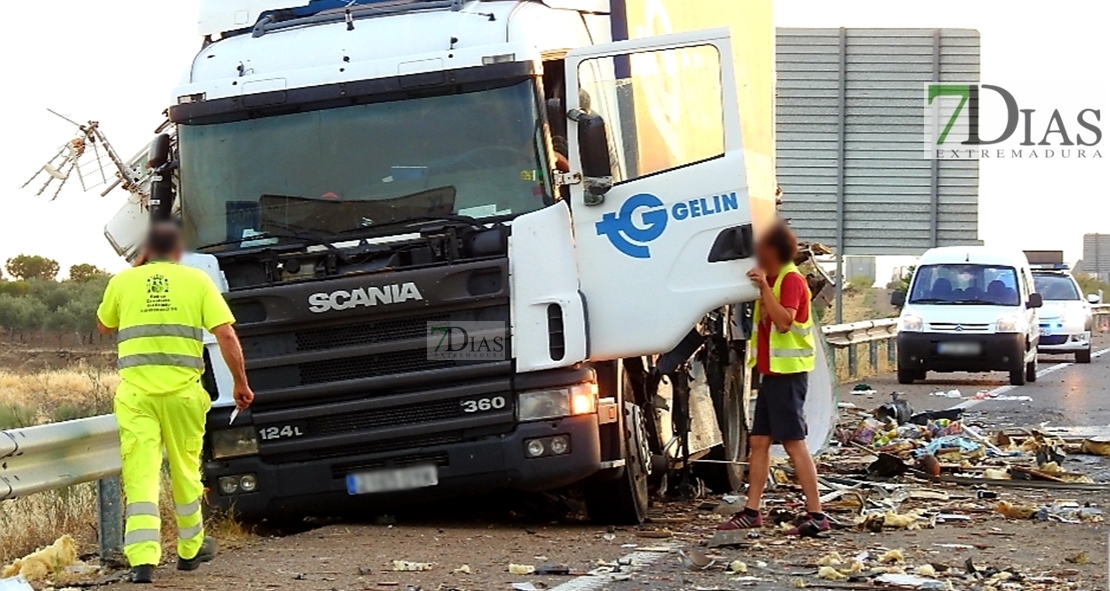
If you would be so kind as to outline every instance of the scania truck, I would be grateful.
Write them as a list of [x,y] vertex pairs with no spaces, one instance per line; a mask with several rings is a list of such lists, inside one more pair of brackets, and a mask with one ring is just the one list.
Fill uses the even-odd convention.
[[696,391],[710,392],[711,439],[729,483],[736,486],[741,454],[744,333],[728,306],[758,297],[749,279],[753,239],[775,210],[773,167],[773,31],[770,2],[595,0],[204,0],[199,29],[205,39],[167,110],[175,132],[151,143],[152,190],[149,201],[133,200],[106,231],[120,253],[133,258],[146,209],[157,219],[180,217],[196,264],[218,281],[234,311],[256,401],[232,422],[231,376],[210,342],[205,383],[213,398],[204,453],[211,504],[250,519],[340,511],[506,488],[541,491],[581,485],[591,516],[609,522],[639,522],[646,515],[649,475],[660,458],[677,455],[658,418],[673,408],[673,421],[689,431]]

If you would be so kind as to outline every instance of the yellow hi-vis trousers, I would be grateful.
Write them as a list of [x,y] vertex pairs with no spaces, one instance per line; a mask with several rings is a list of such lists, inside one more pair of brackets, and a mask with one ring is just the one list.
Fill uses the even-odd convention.
[[160,564],[162,551],[159,505],[160,479],[164,447],[170,469],[178,535],[177,550],[181,558],[192,559],[200,552],[204,537],[201,506],[203,491],[201,476],[201,455],[206,415],[212,403],[208,394],[198,383],[180,391],[161,394],[146,393],[124,382],[118,388],[114,402],[120,432],[123,488],[126,501],[125,516],[124,553],[132,566]]

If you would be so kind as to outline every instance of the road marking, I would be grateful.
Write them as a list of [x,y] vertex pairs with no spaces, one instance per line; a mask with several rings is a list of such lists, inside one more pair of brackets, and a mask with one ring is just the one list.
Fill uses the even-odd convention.
[[[1040,370],[1036,374],[1038,379],[1046,375],[1050,374],[1066,367],[1072,366],[1077,364],[1073,362],[1066,362],[1053,365]],[[967,410],[981,403],[993,400],[989,397],[987,398],[966,400],[950,408],[949,410],[958,409]],[[1011,385],[1003,385],[987,392],[992,396],[999,396],[1020,386]],[[1102,356],[1110,352],[1110,348],[1092,352],[1092,359]]]
[[[666,558],[672,556],[672,552],[668,550],[655,552],[639,551],[633,552],[618,560],[620,564],[629,566],[623,566],[620,575],[626,575],[633,574]],[[621,581],[615,581],[612,575],[583,575],[569,581],[551,589],[550,591],[598,591],[612,587],[614,583]]]

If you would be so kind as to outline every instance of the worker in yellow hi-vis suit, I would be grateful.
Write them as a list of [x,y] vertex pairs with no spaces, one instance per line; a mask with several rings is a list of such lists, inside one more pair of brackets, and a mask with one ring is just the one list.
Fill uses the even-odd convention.
[[202,509],[201,452],[210,397],[199,382],[205,368],[203,357],[203,331],[215,334],[223,357],[234,376],[234,399],[241,410],[254,400],[247,381],[242,350],[232,326],[234,317],[214,282],[204,272],[177,264],[183,253],[181,231],[172,222],[152,225],[141,264],[111,278],[97,313],[99,329],[106,334],[117,333],[120,384],[114,401],[120,431],[123,487],[126,499],[124,552],[131,566],[131,582],[151,583],[154,568],[161,562],[161,527],[158,500],[163,448],[170,468],[178,536],[178,570],[193,570],[216,556],[216,541],[204,535]]

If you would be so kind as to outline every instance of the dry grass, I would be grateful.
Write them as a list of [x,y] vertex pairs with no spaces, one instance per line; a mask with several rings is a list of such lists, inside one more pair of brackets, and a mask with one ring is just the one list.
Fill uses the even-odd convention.
[[[79,362],[71,368],[26,372],[0,371],[0,429],[19,428],[112,412],[112,398],[120,380],[116,372]],[[53,542],[67,533],[75,539],[82,555],[92,555],[97,551],[98,516],[95,484],[90,483],[13,500],[0,502],[0,563],[8,563]],[[163,524],[164,556],[171,560],[176,556],[174,508],[168,474],[164,471],[160,499]],[[206,525],[224,546],[240,546],[251,538],[252,532],[234,520],[215,514]]]
[[113,394],[119,382],[119,376],[113,371],[82,363],[68,369],[57,369],[31,373],[0,371],[0,428],[18,428],[102,414],[111,412]]
[[75,486],[67,489],[40,494],[18,499],[0,502],[0,563],[6,564],[51,543],[64,534],[70,534],[78,544],[80,553],[95,551],[97,526],[96,485],[91,483]]

